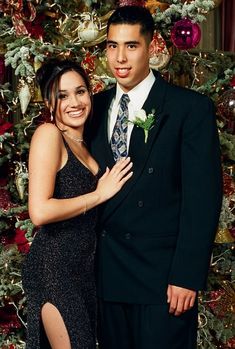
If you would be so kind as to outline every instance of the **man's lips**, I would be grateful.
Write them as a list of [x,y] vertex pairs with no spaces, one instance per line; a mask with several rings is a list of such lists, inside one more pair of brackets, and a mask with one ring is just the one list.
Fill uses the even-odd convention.
[[123,78],[128,76],[130,72],[130,68],[115,68],[116,75],[119,77],[122,77]]

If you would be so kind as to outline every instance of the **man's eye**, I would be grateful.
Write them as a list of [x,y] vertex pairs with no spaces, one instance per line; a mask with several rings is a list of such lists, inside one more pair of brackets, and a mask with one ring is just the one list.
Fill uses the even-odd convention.
[[137,46],[135,44],[131,44],[127,46],[129,47],[127,48],[131,49],[135,49]]
[[117,46],[118,45],[112,44],[108,44],[107,47],[109,49],[115,49]]

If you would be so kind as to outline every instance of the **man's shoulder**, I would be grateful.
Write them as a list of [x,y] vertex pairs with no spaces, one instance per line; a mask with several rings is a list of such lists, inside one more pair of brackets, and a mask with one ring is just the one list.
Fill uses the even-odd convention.
[[100,102],[104,103],[107,102],[109,98],[115,94],[115,86],[114,86],[110,88],[108,88],[106,89],[93,95],[94,102],[95,104],[98,103],[102,103]]

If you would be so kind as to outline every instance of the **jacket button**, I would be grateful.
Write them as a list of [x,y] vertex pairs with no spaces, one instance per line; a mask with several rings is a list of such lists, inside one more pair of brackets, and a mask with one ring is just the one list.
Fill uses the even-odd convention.
[[140,208],[144,206],[144,205],[143,201],[139,200],[141,201],[138,201],[138,207],[140,207]]
[[125,239],[130,239],[131,238],[131,234],[130,233],[126,233],[125,235]]
[[154,169],[151,167],[148,168],[148,173],[151,174],[154,172]]

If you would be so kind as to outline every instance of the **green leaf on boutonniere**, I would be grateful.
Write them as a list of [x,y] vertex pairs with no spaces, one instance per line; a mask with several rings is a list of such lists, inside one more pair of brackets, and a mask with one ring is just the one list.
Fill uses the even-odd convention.
[[150,114],[146,114],[145,110],[143,109],[142,109],[138,111],[134,117],[128,120],[128,121],[132,123],[138,127],[142,128],[144,131],[145,139],[145,143],[147,143],[148,135],[150,129],[152,128],[155,121],[155,112],[154,108]]

